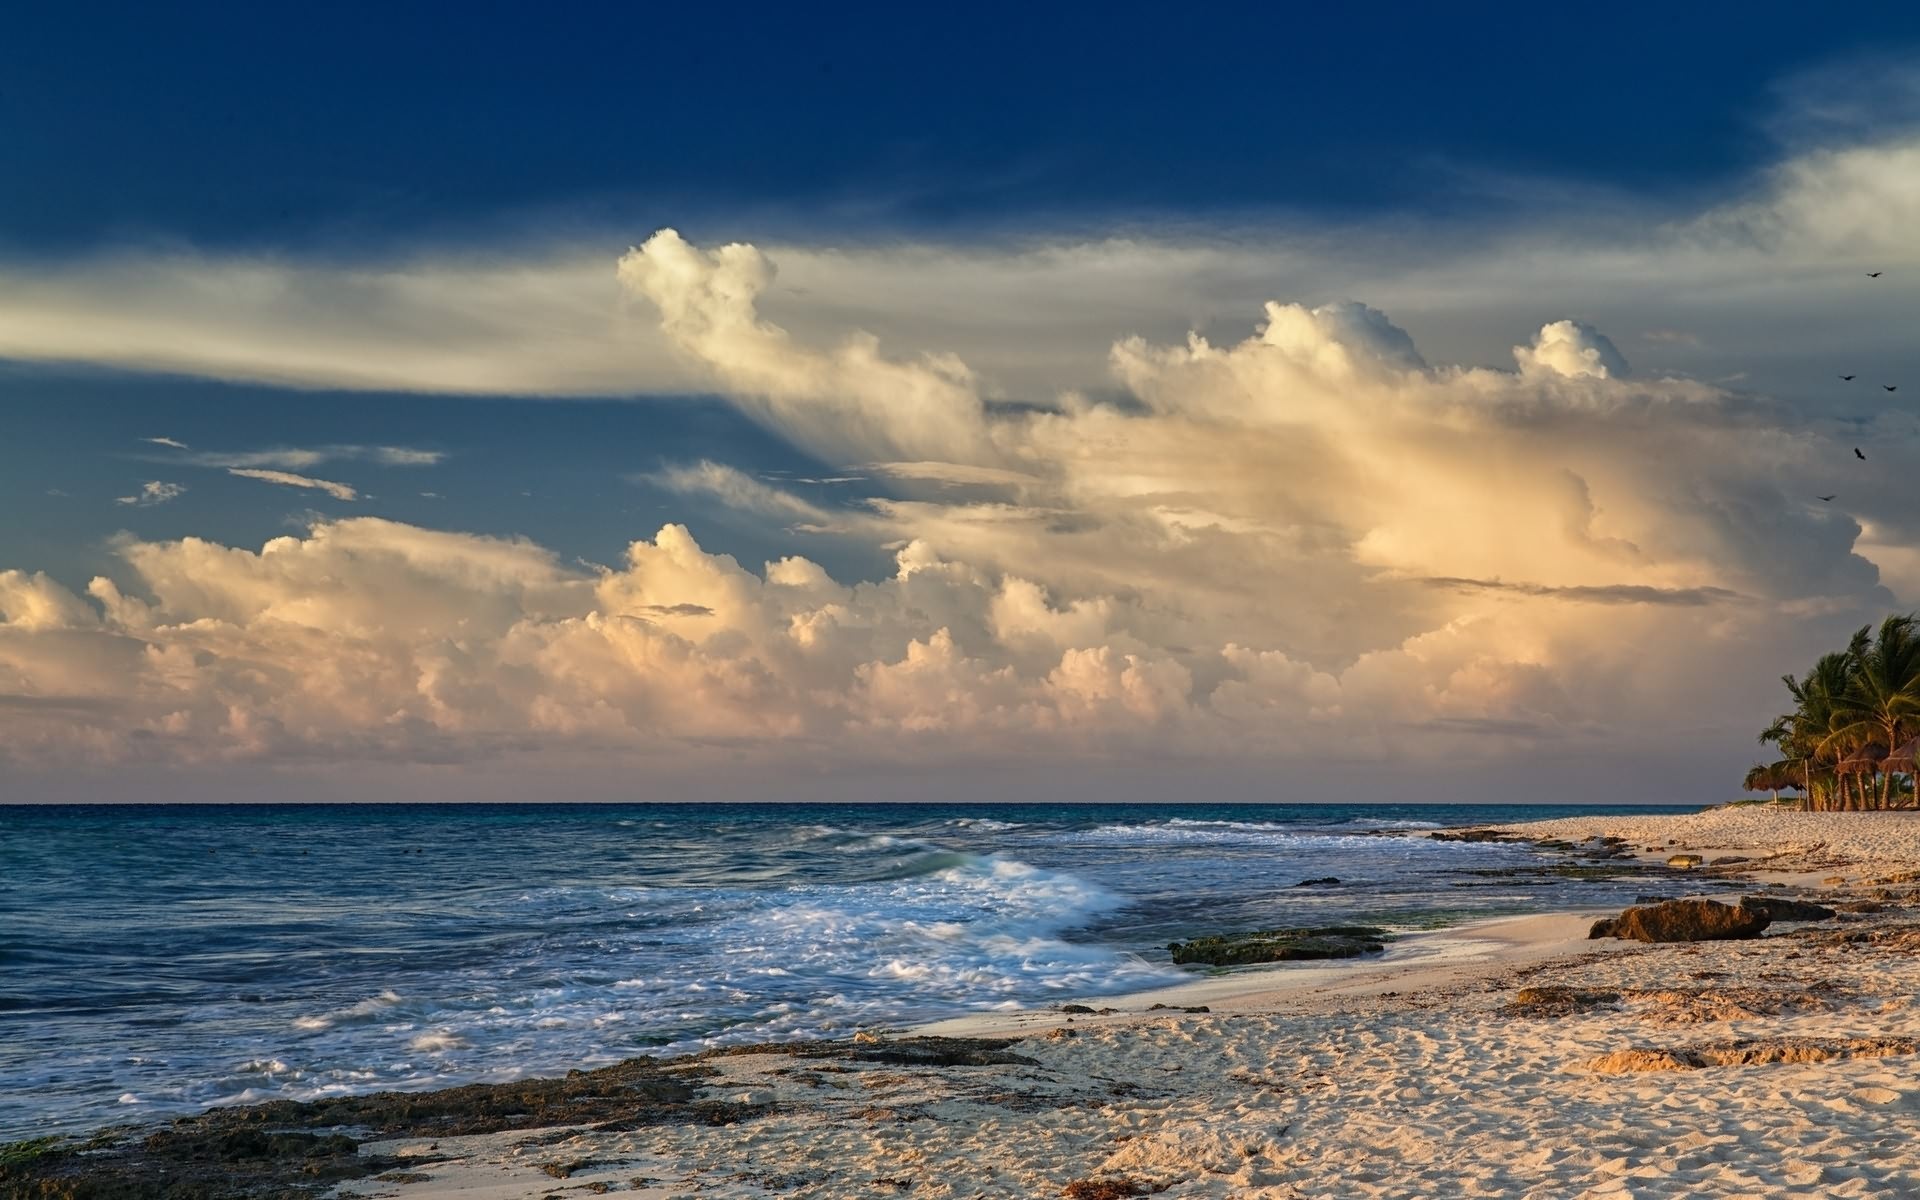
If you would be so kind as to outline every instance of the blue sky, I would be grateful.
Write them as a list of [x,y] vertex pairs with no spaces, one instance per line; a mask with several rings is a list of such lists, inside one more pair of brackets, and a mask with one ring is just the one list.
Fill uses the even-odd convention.
[[[750,796],[785,778],[882,799],[909,778],[1046,790],[1095,768],[1146,781],[1202,764],[1244,791],[1280,767],[1307,786],[1420,778],[1435,796],[1483,797],[1490,778],[1530,790],[1558,764],[1641,762],[1646,782],[1710,790],[1748,759],[1776,677],[1892,607],[1920,604],[1920,518],[1906,493],[1920,454],[1920,351],[1909,331],[1920,288],[1920,16],[1886,8],[1830,17],[1787,5],[1325,9],[1090,6],[738,11],[411,5],[302,11],[46,7],[15,15],[0,53],[0,505],[0,703],[17,715],[0,760],[50,790],[161,777],[238,795],[260,768],[329,796],[346,780],[460,797],[556,768],[597,796]],[[1611,766],[1581,794],[1613,794]]]
[[680,221],[707,235],[750,223],[764,237],[794,232],[1054,227],[1294,210],[1328,213],[1516,204],[1532,186],[1591,188],[1663,197],[1717,187],[1775,153],[1765,130],[1781,80],[1812,66],[1862,55],[1896,56],[1920,34],[1920,16],[1888,5],[1816,12],[1793,4],[1376,7],[1221,5],[1188,14],[1159,5],[753,6],[721,14],[694,6],[576,4],[556,21],[516,5],[339,5],[316,9],[108,5],[34,7],[13,15],[0,58],[0,135],[14,183],[0,197],[0,242],[19,255],[63,251],[131,238],[183,238],[198,244],[348,243],[569,222],[624,231]]

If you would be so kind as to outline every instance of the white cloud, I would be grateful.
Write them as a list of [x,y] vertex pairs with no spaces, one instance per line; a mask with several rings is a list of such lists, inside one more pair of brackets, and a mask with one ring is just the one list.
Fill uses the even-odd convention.
[[[860,764],[1139,763],[1156,755],[1299,780],[1335,764],[1381,763],[1419,780],[1437,764],[1595,760],[1647,778],[1721,778],[1750,757],[1752,734],[1777,704],[1777,679],[1888,610],[1920,604],[1920,530],[1903,465],[1920,452],[1920,418],[1833,382],[1857,363],[1920,373],[1905,325],[1920,292],[1920,138],[1801,150],[1746,195],[1706,212],[1582,229],[1327,231],[1185,241],[956,247],[698,247],[667,231],[626,255],[352,269],[160,259],[0,271],[0,352],[317,385],[548,394],[716,391],[808,451],[884,479],[887,495],[839,508],[711,460],[664,469],[647,480],[795,530],[826,531],[894,555],[884,579],[841,579],[799,554],[749,569],[668,523],[612,569],[569,567],[541,546],[365,519],[328,522],[254,550],[197,540],[119,543],[125,584],[96,580],[82,597],[42,575],[0,574],[0,755],[11,761],[447,762],[517,753],[759,765],[781,780]],[[395,447],[276,447],[190,461],[352,500],[353,488],[292,473],[330,459],[426,466],[434,452]],[[1757,395],[1701,382],[1737,371],[1765,385]],[[1619,794],[1611,776],[1566,781],[1583,795]],[[1631,365],[1605,329],[1643,330]]]
[[349,485],[300,475],[284,471],[235,467],[227,469],[229,474],[284,486],[320,490],[340,501],[352,501],[357,499],[357,491]]
[[444,452],[417,448],[377,445],[336,445],[309,447],[272,447],[250,450],[225,452],[205,451],[196,453],[183,461],[199,466],[226,468],[263,468],[303,470],[335,461],[363,461],[385,466],[421,467],[437,465],[447,457]]
[[188,490],[185,485],[161,481],[148,481],[143,484],[140,491],[136,494],[116,498],[115,503],[122,506],[149,507],[166,503],[176,498]]
[[[918,377],[916,447],[877,447],[863,459],[973,461],[973,447],[936,445],[963,417],[969,394],[1050,404],[1057,392],[1087,385],[1116,336],[1167,342],[1191,329],[1237,337],[1276,291],[1312,309],[1351,295],[1393,314],[1437,361],[1503,363],[1516,336],[1562,313],[1614,330],[1686,329],[1693,340],[1658,343],[1662,366],[1713,379],[1741,369],[1802,395],[1831,378],[1830,361],[1871,361],[1920,376],[1903,315],[1920,299],[1920,247],[1908,233],[1920,217],[1920,135],[1880,128],[1871,140],[1797,148],[1723,202],[1697,211],[1539,207],[1497,230],[1463,221],[1405,219],[1328,228],[1300,222],[1193,230],[1162,238],[1119,236],[970,244],[793,244],[703,252],[665,236],[609,270],[618,241],[479,256],[464,249],[350,265],[302,259],[118,252],[81,260],[0,264],[0,357],[157,370],[304,387],[524,395],[685,394],[714,378],[695,364],[702,353],[729,362],[726,386],[747,408],[781,429],[797,388],[835,392],[842,423],[895,401],[889,369],[926,353],[949,370]],[[768,375],[765,352],[778,346],[729,304],[742,286],[757,291],[759,317],[816,350]],[[672,287],[676,310],[658,324],[644,295]],[[963,359],[977,384],[950,376]],[[1887,270],[1869,291],[1861,272]]]
[[190,448],[187,444],[173,438],[161,436],[162,437],[144,437],[139,440],[152,444],[182,450],[186,450]]
[[[328,522],[253,550],[200,541],[119,543],[127,585],[96,579],[83,599],[41,576],[0,576],[0,694],[13,697],[0,751],[16,762],[448,762],[535,752],[582,762],[725,745],[737,764],[937,764],[1186,761],[1313,770],[1373,762],[1404,773],[1532,755],[1596,755],[1698,771],[1703,740],[1739,760],[1773,703],[1774,679],[1894,603],[1874,564],[1911,574],[1913,535],[1806,499],[1805,484],[1844,464],[1862,506],[1896,508],[1905,484],[1892,452],[1857,466],[1817,421],[1691,380],[1628,371],[1617,350],[1592,328],[1549,322],[1509,370],[1437,364],[1377,309],[1269,303],[1260,326],[1241,340],[1122,338],[1109,355],[1124,401],[1065,396],[1053,410],[998,407],[952,362],[817,350],[758,312],[761,266],[722,284],[717,264],[758,262],[744,249],[717,255],[678,245],[662,270],[635,281],[670,314],[721,305],[729,333],[688,333],[685,353],[798,439],[854,449],[912,446],[949,425],[966,455],[873,460],[899,493],[861,508],[828,509],[719,462],[668,468],[649,481],[779,522],[893,547],[894,568],[877,581],[842,580],[798,554],[750,570],[669,523],[613,568],[567,566],[540,546],[363,518]],[[1881,444],[1920,445],[1912,422],[1882,429]],[[280,472],[236,467],[250,477],[320,486]]]

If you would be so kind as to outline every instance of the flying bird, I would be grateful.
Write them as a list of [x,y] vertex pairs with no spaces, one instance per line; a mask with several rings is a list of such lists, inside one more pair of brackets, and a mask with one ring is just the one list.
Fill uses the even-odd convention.
[[1866,273],[1868,278],[1878,278],[1884,273],[1880,271]]
[[1897,385],[1883,385],[1883,388],[1890,393],[1897,391]]
[[1829,502],[1835,499],[1837,495],[1818,495],[1816,498],[1824,502]]
[[1838,376],[1844,381],[1851,381],[1857,376],[1850,374]]
[[1856,447],[1853,451],[1857,458],[1864,461],[1866,457],[1860,449]]

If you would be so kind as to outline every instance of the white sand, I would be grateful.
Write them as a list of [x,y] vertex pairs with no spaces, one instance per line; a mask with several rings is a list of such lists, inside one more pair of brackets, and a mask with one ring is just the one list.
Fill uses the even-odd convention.
[[[1498,922],[1407,940],[1383,959],[1350,967],[1254,970],[1112,1005],[1129,1011],[1099,1018],[1028,1014],[943,1024],[938,1030],[1022,1034],[1014,1049],[1033,1064],[933,1069],[755,1055],[716,1060],[710,1095],[773,1100],[773,1114],[722,1128],[670,1126],[630,1133],[516,1133],[440,1141],[416,1182],[360,1181],[340,1194],[430,1200],[482,1200],[609,1193],[649,1197],[1058,1197],[1073,1180],[1126,1178],[1174,1200],[1186,1197],[1908,1197],[1920,1195],[1920,1053],[1626,1074],[1596,1073],[1593,1060],[1626,1049],[1683,1051],[1755,1038],[1765,1047],[1817,1045],[1884,1053],[1886,1038],[1920,1039],[1920,933],[1882,945],[1828,945],[1836,933],[1899,929],[1907,919],[1897,911],[1835,923],[1777,926],[1761,941],[1665,946],[1585,941],[1585,916]],[[1797,814],[1747,808],[1681,818],[1586,818],[1527,827],[1541,837],[1627,836],[1638,846],[1763,857],[1785,870],[1881,878],[1920,868],[1920,814]],[[1546,984],[1621,990],[1618,1001],[1560,1018],[1502,1015],[1517,988]],[[1140,1013],[1154,1001],[1212,1006],[1209,1014]],[[586,1163],[559,1179],[541,1165]],[[386,1148],[428,1153],[417,1141]]]

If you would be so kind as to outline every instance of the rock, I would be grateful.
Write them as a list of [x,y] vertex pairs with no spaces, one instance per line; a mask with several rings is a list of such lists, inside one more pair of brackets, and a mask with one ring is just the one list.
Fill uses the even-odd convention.
[[1685,899],[1629,908],[1617,917],[1597,921],[1590,930],[1589,939],[1611,937],[1649,942],[1685,942],[1750,938],[1758,936],[1768,925],[1771,919],[1767,913],[1744,905],[1730,906],[1706,899]]
[[1292,886],[1297,888],[1320,887],[1338,886],[1342,883],[1338,877],[1325,877],[1303,880]]
[[1697,854],[1676,854],[1669,857],[1666,861],[1666,865],[1673,868],[1688,869],[1700,866],[1704,863],[1704,858]]
[[1822,884],[1826,886],[1841,886],[1847,884],[1847,877],[1839,875],[1836,875],[1827,877],[1822,880]]
[[1780,897],[1746,896],[1740,902],[1741,906],[1765,912],[1771,921],[1816,921],[1832,919],[1835,915],[1834,909],[1813,903]]
[[1585,1065],[1591,1072],[1609,1074],[1671,1070],[1690,1070],[1716,1066],[1749,1066],[1785,1063],[1811,1063],[1853,1058],[1878,1058],[1915,1053],[1916,1043],[1908,1039],[1883,1037],[1845,1037],[1837,1038],[1792,1038],[1748,1039],[1699,1047],[1675,1049],[1628,1048],[1589,1060]]
[[1083,1179],[1070,1182],[1062,1192],[1066,1200],[1123,1200],[1127,1198],[1149,1195],[1151,1190],[1133,1179],[1122,1177],[1111,1177],[1103,1179]]
[[1092,1006],[1074,1003],[1060,1005],[1058,1011],[1067,1014],[1093,1014],[1097,1011]]
[[1490,829],[1461,829],[1459,830],[1437,830],[1428,835],[1433,840],[1460,842],[1512,842],[1524,840],[1516,835]]
[[1204,937],[1167,945],[1175,964],[1202,964],[1216,966],[1233,966],[1303,960],[1348,958],[1384,950],[1385,933],[1377,928],[1358,925],[1314,928],[1293,928]]
[[1510,1017],[1556,1017],[1576,1014],[1603,1005],[1617,1002],[1620,998],[1619,991],[1600,989],[1583,989],[1560,985],[1521,988],[1511,1003],[1502,1007],[1499,1014]]
[[1726,866],[1746,863],[1752,861],[1749,857],[1729,855],[1715,857],[1710,861],[1709,866]]
[[1205,1005],[1191,1006],[1175,1006],[1162,1003],[1156,1003],[1149,1006],[1147,1011],[1174,1011],[1193,1014],[1201,1014],[1210,1013],[1210,1007]]

